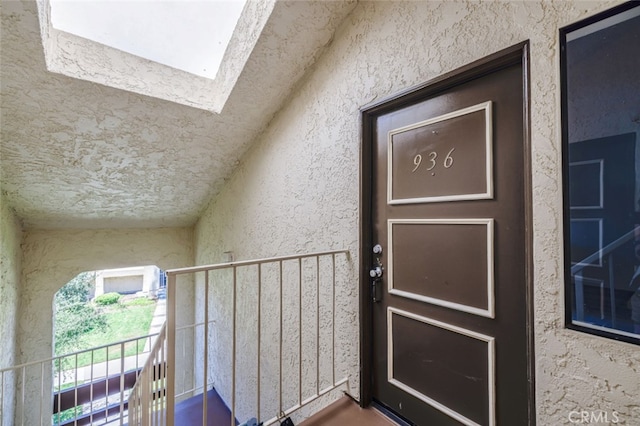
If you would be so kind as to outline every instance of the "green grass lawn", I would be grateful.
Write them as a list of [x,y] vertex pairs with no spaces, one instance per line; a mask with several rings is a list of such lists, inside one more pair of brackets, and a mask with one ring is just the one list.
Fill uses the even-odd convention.
[[[98,347],[136,337],[144,336],[148,334],[156,305],[155,301],[144,298],[138,298],[122,302],[116,305],[103,308],[106,315],[107,330],[94,330],[82,336],[79,343],[77,351]],[[91,365],[93,353],[93,363],[103,362],[109,359],[116,359],[120,357],[122,346],[118,344],[106,348],[78,355],[78,367]],[[130,356],[142,351],[147,341],[142,340],[137,342],[129,342],[124,345],[124,356]],[[69,357],[69,361],[74,364],[73,357]]]

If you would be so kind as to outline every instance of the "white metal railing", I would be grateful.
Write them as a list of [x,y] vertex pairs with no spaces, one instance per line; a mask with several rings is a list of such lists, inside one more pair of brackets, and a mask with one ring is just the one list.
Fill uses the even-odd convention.
[[166,361],[167,346],[166,333],[166,322],[162,327],[137,380],[129,395],[128,406],[128,424],[155,425],[166,425],[166,395],[165,391],[166,385],[166,374],[167,370]]
[[[0,425],[7,424],[26,426],[45,425],[76,425],[125,424],[126,416],[126,400],[129,389],[133,386],[137,373],[145,362],[150,347],[157,334],[143,336],[47,359],[0,369]],[[135,355],[126,356],[127,349],[135,345]]]
[[[336,355],[336,308],[337,256],[348,258],[348,250],[338,250],[167,270],[167,303],[166,346],[159,344],[160,358],[151,355],[140,377],[139,385],[130,400],[129,425],[161,425],[173,426],[182,400],[197,398],[203,425],[207,424],[208,393],[214,388],[228,408],[231,426],[254,417],[266,426],[276,423],[324,395],[343,386],[350,392],[348,376],[338,377]],[[176,310],[177,297],[185,293],[196,301],[196,314],[190,322],[180,317],[187,309]],[[146,371],[159,363],[162,367],[160,376],[152,378]]]

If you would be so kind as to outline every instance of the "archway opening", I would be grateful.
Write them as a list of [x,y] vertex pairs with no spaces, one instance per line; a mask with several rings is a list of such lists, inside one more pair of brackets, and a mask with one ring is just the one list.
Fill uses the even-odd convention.
[[[165,291],[166,281],[164,272],[154,265],[116,269],[82,272],[60,288],[53,299],[53,377],[54,405],[53,424],[61,424],[88,416],[108,419],[128,396],[128,392],[145,361],[159,331],[165,321]],[[65,405],[65,400],[77,401],[71,408]],[[97,393],[96,389],[105,389]],[[94,397],[100,392],[100,398]]]

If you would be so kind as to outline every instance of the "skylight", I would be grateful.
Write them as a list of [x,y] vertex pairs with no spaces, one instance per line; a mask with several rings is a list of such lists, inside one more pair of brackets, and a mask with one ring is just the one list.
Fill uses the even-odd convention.
[[70,33],[152,61],[156,62],[203,77],[214,79],[241,13],[247,0],[174,0],[162,1],[140,0],[123,1],[119,0],[50,0],[52,26],[58,30]]

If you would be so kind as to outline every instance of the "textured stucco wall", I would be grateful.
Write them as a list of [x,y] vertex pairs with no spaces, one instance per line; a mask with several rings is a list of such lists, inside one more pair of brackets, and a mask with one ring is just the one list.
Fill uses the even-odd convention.
[[[20,299],[21,244],[22,240],[22,227],[16,216],[5,201],[0,191],[0,369],[16,365],[18,318]],[[13,380],[7,375],[8,383],[4,383],[6,393],[3,402],[0,406],[0,412],[5,413],[1,416],[5,425],[10,425],[13,417]]]
[[221,77],[213,79],[198,76],[169,66],[145,59],[79,36],[55,29],[51,23],[49,0],[40,0],[38,3],[41,31],[47,64],[49,71],[122,89],[128,91],[208,110],[219,113],[222,109],[258,38],[274,6],[274,1],[252,2],[240,20],[243,33],[235,32],[229,44],[224,63],[219,73]]
[[[74,78],[47,71],[37,9],[47,1],[2,1],[0,32],[2,95],[2,116],[0,153],[3,163],[3,186],[9,202],[28,228],[57,228],[96,229],[193,226],[212,195],[218,192],[255,136],[263,129],[332,36],[335,29],[355,5],[354,0],[305,2],[295,1],[253,1],[246,9],[249,15],[239,21],[239,31],[247,31],[227,50],[228,60],[220,70],[221,81],[225,88],[213,94],[182,78],[179,71],[156,74],[149,61],[119,58],[108,48],[93,49],[95,45],[58,34],[66,52],[72,56],[83,52],[83,64],[65,58],[63,62],[73,68],[72,75],[85,74],[104,82],[104,74],[117,68],[150,90],[175,91],[180,95],[195,94],[225,105],[219,114]],[[252,25],[258,14],[265,25]],[[122,83],[123,78],[114,76],[109,81]],[[45,49],[51,48],[45,36]]]
[[153,264],[163,269],[173,268],[191,265],[193,261],[192,230],[188,228],[160,228],[156,229],[95,230],[29,230],[25,232],[23,248],[23,268],[21,296],[22,304],[19,323],[20,361],[25,362],[45,359],[52,356],[52,302],[54,294],[73,277],[84,271],[119,268]]
[[[52,304],[55,293],[72,278],[84,271],[119,268],[153,264],[165,270],[193,264],[193,233],[191,228],[159,228],[153,229],[95,230],[25,230],[22,248],[23,261],[22,267],[21,300],[18,329],[19,353],[15,362],[23,363],[52,358],[53,313]],[[18,400],[14,419],[29,424],[38,424],[41,389],[51,389],[51,376],[45,373],[42,385],[40,368],[37,363],[34,368],[27,368],[24,386],[26,398],[23,406]],[[180,314],[179,325],[191,322],[193,317],[193,285],[181,288],[177,300],[177,310]],[[189,360],[178,358],[179,366],[192,364]],[[18,384],[18,392],[22,392],[22,385]],[[44,400],[48,399],[45,393]]]
[[336,34],[334,41],[246,156],[219,196],[211,203],[196,226],[196,263],[223,261],[222,251],[233,250],[239,259],[331,248],[346,248],[352,251],[352,268],[343,284],[340,308],[349,320],[340,326],[341,338],[336,345],[356,386],[351,391],[357,396],[358,368],[358,275],[358,199],[360,132],[359,108],[521,41],[531,40],[531,130],[533,179],[535,284],[536,396],[537,422],[541,425],[570,424],[568,416],[572,410],[615,410],[624,424],[635,424],[640,417],[637,396],[640,392],[640,352],[637,347],[567,330],[563,326],[562,197],[559,92],[559,28],[612,6],[619,2],[361,2]]

